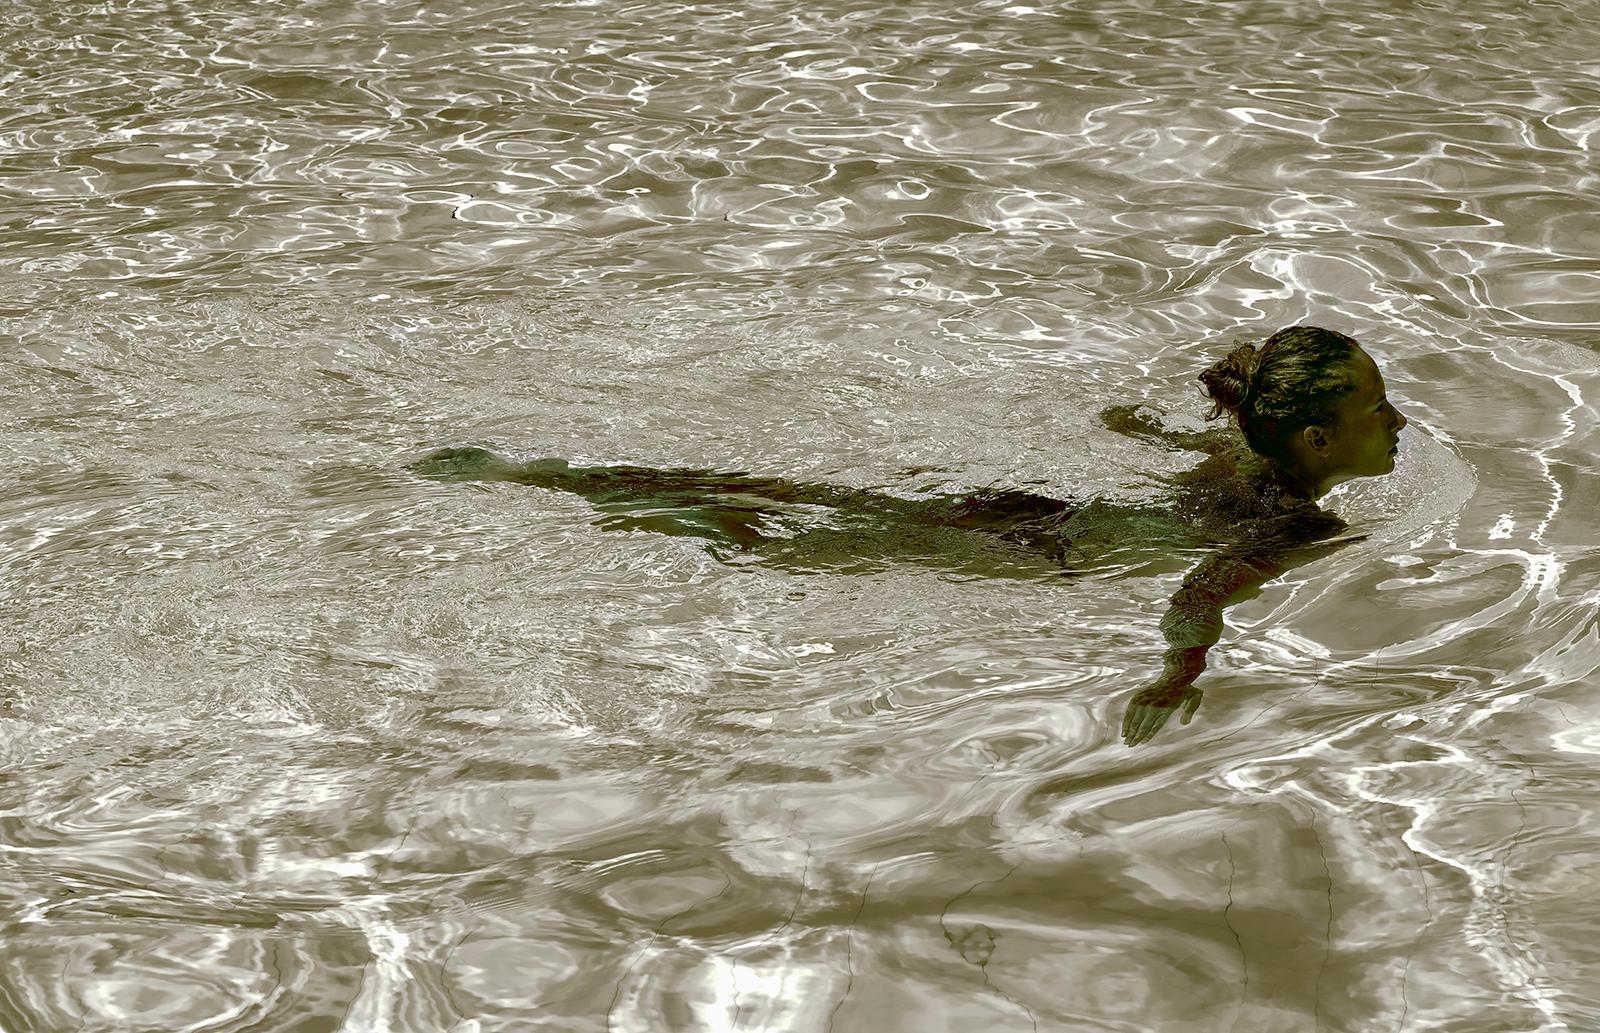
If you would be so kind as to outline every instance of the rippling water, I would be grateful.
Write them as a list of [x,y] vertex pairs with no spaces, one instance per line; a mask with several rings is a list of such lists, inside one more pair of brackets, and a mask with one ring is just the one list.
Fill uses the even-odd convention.
[[[1304,1031],[1580,1031],[1596,1029],[1593,776],[1600,749],[1600,556],[1595,551],[1600,309],[1597,44],[1592,6],[1560,2],[952,3],[291,3],[20,2],[0,8],[0,410],[8,480],[0,496],[0,1030],[31,1031]],[[520,485],[430,482],[407,464],[438,445],[484,444],[516,457],[729,470],[913,496],[991,486],[1135,501],[1190,460],[1109,435],[1093,414],[1133,400],[1194,420],[1193,373],[1230,340],[1304,319],[1359,336],[1412,420],[1399,473],[1334,500],[1369,537],[1233,608],[1196,722],[1129,751],[1117,735],[1123,705],[1159,666],[1158,618],[1182,570],[1053,580],[892,561],[855,574],[722,563],[693,538],[602,528],[584,499]]]

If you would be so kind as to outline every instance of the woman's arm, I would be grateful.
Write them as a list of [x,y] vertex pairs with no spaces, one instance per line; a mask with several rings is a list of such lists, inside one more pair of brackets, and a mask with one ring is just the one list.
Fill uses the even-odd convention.
[[1238,432],[1223,428],[1214,428],[1198,431],[1173,430],[1165,427],[1155,415],[1138,405],[1120,405],[1103,409],[1098,416],[1103,426],[1118,434],[1170,448],[1201,452],[1211,455],[1218,455],[1238,445],[1240,441]]
[[[1180,706],[1183,710],[1182,723],[1187,724],[1200,704],[1202,693],[1192,684],[1205,669],[1208,650],[1219,640],[1223,628],[1222,611],[1228,606],[1254,595],[1262,585],[1301,564],[1325,555],[1356,538],[1326,539],[1345,525],[1325,515],[1308,523],[1302,518],[1279,529],[1255,548],[1243,547],[1226,549],[1201,561],[1185,578],[1159,624],[1167,644],[1161,677],[1132,698],[1121,727],[1125,743],[1131,746],[1150,740]],[[1303,544],[1288,544],[1298,537]]]

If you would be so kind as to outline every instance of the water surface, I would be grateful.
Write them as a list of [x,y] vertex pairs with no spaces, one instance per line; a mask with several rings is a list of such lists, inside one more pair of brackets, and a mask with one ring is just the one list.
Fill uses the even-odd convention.
[[[1579,1031],[1597,1027],[1592,774],[1600,742],[1596,444],[1600,444],[1594,20],[1581,4],[1179,3],[456,3],[23,3],[0,10],[0,439],[7,479],[0,491],[0,1026],[9,1031],[1183,1031]],[[1231,342],[1299,321],[1331,326],[1364,342],[1411,420],[1398,473],[1331,500],[1368,537],[1233,608],[1195,722],[1130,751],[1117,735],[1124,704],[1159,668],[1158,619],[1183,569],[1004,578],[982,555],[848,571],[725,562],[694,537],[602,526],[585,498],[523,484],[431,481],[409,465],[437,446],[483,445],[515,458],[724,471],[915,498],[987,488],[1137,506],[1194,459],[1108,433],[1100,409],[1140,401],[1190,426],[1202,409],[1191,378]]]

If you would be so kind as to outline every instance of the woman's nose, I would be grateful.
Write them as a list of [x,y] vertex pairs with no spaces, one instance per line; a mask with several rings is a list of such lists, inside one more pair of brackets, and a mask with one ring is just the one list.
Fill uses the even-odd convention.
[[1397,433],[1408,425],[1408,421],[1402,412],[1397,407],[1394,409],[1395,415],[1395,428]]

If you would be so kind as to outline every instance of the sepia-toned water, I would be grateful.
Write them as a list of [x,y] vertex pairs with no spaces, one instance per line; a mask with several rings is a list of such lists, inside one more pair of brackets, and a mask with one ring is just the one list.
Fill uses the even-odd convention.
[[[1581,0],[883,2],[14,0],[0,9],[0,1023],[3,1033],[546,1033],[1064,1031],[1068,1033],[1578,1033],[1600,1029],[1597,770],[1600,765],[1600,163],[1600,22]],[[1194,554],[1153,562],[1109,530],[1076,574],[1022,573],[996,545],[914,542],[797,567],[732,561],[694,537],[607,526],[584,497],[526,485],[427,479],[410,465],[432,449],[477,444],[513,458],[725,471],[916,498],[987,487],[1135,507],[1196,458],[1111,434],[1095,414],[1136,402],[1197,426],[1196,372],[1231,344],[1303,320],[1360,338],[1410,420],[1397,473],[1328,500],[1367,538],[1293,572],[1230,611],[1196,718],[1130,750],[1118,732],[1126,702],[1160,670],[1159,618]]]

